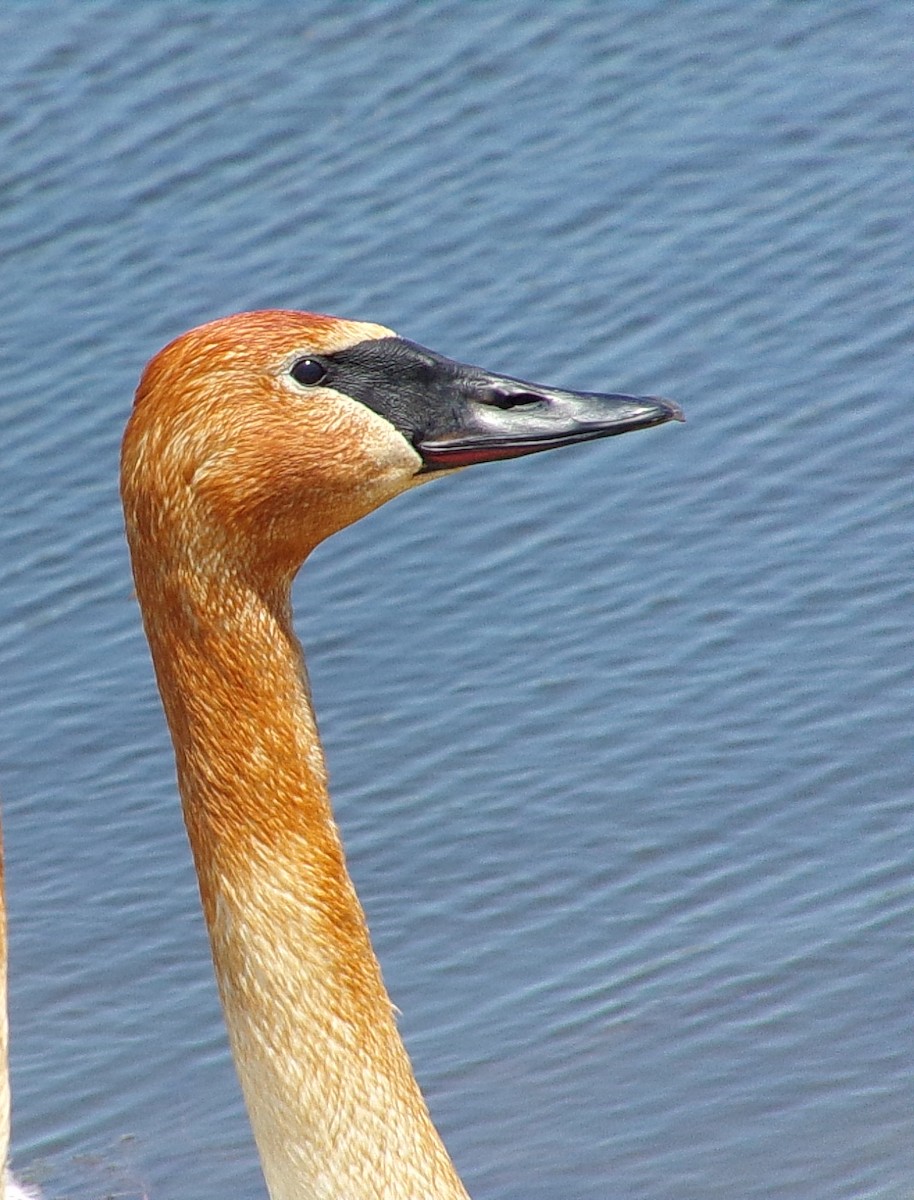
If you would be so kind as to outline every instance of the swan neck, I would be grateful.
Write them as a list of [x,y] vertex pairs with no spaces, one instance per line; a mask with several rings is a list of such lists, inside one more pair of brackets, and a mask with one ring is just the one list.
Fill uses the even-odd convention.
[[326,771],[300,648],[293,631],[288,586],[269,592],[232,575],[187,586],[187,580],[147,579],[137,570],[137,588],[176,754],[179,784],[229,1037],[272,1200],[466,1200],[466,1194],[428,1113],[401,1040],[359,902],[350,879],[328,797]]

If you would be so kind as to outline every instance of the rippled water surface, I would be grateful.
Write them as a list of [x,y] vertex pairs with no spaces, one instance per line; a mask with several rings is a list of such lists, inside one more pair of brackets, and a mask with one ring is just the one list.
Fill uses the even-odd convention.
[[132,593],[116,489],[117,445],[143,361],[185,327],[239,308],[292,305],[377,320],[445,353],[546,383],[669,394],[685,405],[689,423],[477,471],[411,493],[319,549],[295,593],[349,856],[420,1080],[472,1194],[481,1200],[827,1200],[914,1195],[914,833],[912,719],[914,21],[904,3],[479,4],[86,3],[8,4],[0,13],[0,259],[3,263],[0,419],[0,760],[11,912],[15,1166],[54,1197],[264,1197],[264,1187],[223,1032],[158,699]]

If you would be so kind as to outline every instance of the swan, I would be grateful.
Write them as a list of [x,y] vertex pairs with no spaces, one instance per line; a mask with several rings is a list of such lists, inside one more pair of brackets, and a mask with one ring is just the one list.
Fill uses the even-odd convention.
[[121,448],[121,492],[136,592],[176,758],[177,778],[230,1043],[271,1200],[467,1200],[467,1194],[434,1126],[403,1046],[332,814],[325,767],[302,654],[292,626],[290,587],[301,564],[320,542],[400,493],[458,468],[683,419],[677,404],[659,399],[577,393],[536,385],[454,362],[377,325],[293,311],[268,310],[217,319],[177,338],[150,360],[140,382]]

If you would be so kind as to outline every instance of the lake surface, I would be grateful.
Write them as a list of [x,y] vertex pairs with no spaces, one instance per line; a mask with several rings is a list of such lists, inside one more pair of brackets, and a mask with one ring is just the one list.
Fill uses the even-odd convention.
[[172,758],[132,591],[117,495],[117,450],[137,377],[148,356],[188,326],[237,309],[289,305],[379,321],[448,355],[549,384],[669,395],[683,404],[689,423],[460,475],[402,498],[318,550],[295,592],[349,858],[416,1069],[443,1135],[476,1200],[907,1200],[914,1192],[914,663],[912,657],[914,410],[914,23],[908,3],[377,3],[7,4],[0,13],[0,260],[3,264],[0,420],[0,760],[11,921],[15,1168],[53,1197],[264,1198],[265,1189],[226,1044],[174,781]]

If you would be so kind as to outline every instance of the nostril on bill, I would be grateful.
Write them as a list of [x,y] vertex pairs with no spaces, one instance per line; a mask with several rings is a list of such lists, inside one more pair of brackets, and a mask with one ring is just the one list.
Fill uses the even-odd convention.
[[504,410],[542,405],[544,398],[536,393],[520,391],[516,392],[510,392],[496,389],[492,389],[483,396],[483,402],[490,405]]

